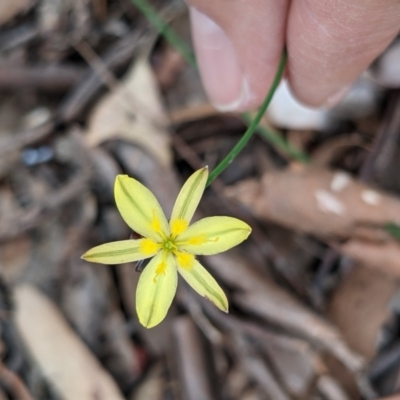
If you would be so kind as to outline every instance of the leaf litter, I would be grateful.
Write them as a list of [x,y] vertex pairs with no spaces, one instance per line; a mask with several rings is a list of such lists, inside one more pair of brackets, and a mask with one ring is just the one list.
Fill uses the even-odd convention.
[[[282,120],[293,100],[276,102],[277,114],[262,121],[312,157],[312,166],[299,166],[260,137],[255,137],[229,168],[207,189],[195,219],[212,215],[230,215],[246,221],[254,230],[249,240],[234,251],[200,260],[216,277],[227,294],[231,305],[229,314],[221,313],[182,284],[164,323],[148,331],[138,323],[134,293],[140,275],[132,262],[113,267],[87,264],[79,258],[87,249],[102,243],[128,239],[131,233],[117,212],[113,199],[113,184],[118,173],[133,176],[154,192],[168,215],[180,187],[192,172],[208,164],[210,170],[222,159],[244,131],[244,124],[236,115],[220,115],[206,102],[196,71],[185,65],[178,53],[159,38],[154,46],[147,22],[128,1],[112,2],[102,0],[58,2],[21,0],[3,6],[0,35],[1,71],[0,88],[0,205],[0,399],[47,400],[78,399],[233,399],[396,399],[400,389],[399,242],[387,227],[400,225],[400,187],[398,183],[400,115],[400,96],[395,88],[396,40],[374,65],[369,76],[363,76],[337,109],[323,113],[323,124],[308,120],[300,107],[291,122]],[[164,10],[178,31],[187,39],[188,23],[184,9],[169,1]]]

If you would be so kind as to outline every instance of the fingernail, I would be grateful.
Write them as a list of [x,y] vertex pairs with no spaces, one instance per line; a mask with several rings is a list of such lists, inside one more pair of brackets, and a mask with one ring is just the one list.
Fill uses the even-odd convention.
[[221,27],[207,16],[191,6],[190,11],[192,30],[192,34],[200,71],[204,86],[210,100],[216,108],[222,111],[232,111],[237,110],[246,103],[249,97],[249,88],[246,79],[244,78],[239,59],[230,40]]
[[346,96],[349,91],[352,85],[348,85],[343,87],[328,97],[324,104],[325,109],[326,108],[331,108],[335,106]]

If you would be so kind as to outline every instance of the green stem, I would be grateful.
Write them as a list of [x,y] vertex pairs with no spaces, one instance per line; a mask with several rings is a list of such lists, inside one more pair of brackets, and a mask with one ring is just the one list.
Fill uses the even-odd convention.
[[234,147],[229,153],[213,170],[210,174],[207,182],[207,186],[229,165],[240,152],[248,142],[254,133],[259,123],[271,101],[277,87],[282,77],[286,63],[287,57],[286,51],[284,51],[281,57],[281,59],[275,76],[269,91],[262,105],[254,118],[251,122],[248,128],[242,137]]
[[400,241],[400,227],[398,224],[391,222],[384,225],[384,229],[390,234],[397,240]]
[[[262,126],[257,126],[257,132],[260,136],[264,138],[270,143],[280,150],[285,154],[300,162],[308,165],[311,161],[310,157],[304,152],[295,146],[285,140],[283,136],[271,128],[266,128]],[[248,113],[242,113],[241,115],[242,119],[246,121],[248,126],[252,120],[252,116]]]
[[176,48],[177,50],[189,65],[196,67],[196,62],[194,54],[191,49],[176,33],[162,17],[158,13],[156,9],[146,0],[131,0],[134,5],[141,11],[148,20],[164,38],[168,41],[171,46]]

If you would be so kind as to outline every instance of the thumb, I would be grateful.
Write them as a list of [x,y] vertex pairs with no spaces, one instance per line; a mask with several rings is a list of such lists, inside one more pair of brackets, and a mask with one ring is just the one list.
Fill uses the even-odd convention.
[[200,71],[204,86],[211,101],[220,111],[241,111],[258,106],[262,101],[274,77],[284,45],[285,19],[289,0],[217,0],[190,0],[191,7],[190,12],[193,39]]

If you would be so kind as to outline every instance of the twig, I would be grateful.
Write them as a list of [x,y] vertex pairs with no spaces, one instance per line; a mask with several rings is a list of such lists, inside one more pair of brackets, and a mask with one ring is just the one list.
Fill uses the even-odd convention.
[[379,379],[385,376],[389,373],[389,370],[398,364],[400,357],[400,341],[398,341],[385,351],[375,357],[371,364],[369,372],[369,376],[372,381]]
[[[63,122],[68,122],[77,117],[94,96],[104,85],[102,78],[98,73],[89,66],[86,73],[84,73],[80,81],[72,88],[63,101],[59,110],[59,117]],[[118,42],[108,51],[101,57],[102,63],[111,71],[127,63],[132,57],[142,37],[142,33],[134,32],[126,36]]]
[[198,327],[212,344],[215,346],[220,346],[223,342],[223,336],[220,331],[215,328],[207,317],[204,313],[203,309],[198,301],[194,298],[193,291],[189,291],[187,283],[182,290],[178,290],[178,298],[184,307],[186,307],[192,317],[193,320]]
[[365,367],[365,360],[349,348],[335,327],[302,304],[268,277],[258,272],[251,263],[239,256],[236,252],[231,250],[228,254],[222,254],[207,257],[207,264],[229,285],[237,289],[231,298],[235,304],[247,313],[270,323],[277,327],[305,338],[312,343],[329,351],[349,369],[353,372],[360,372]]
[[13,215],[11,219],[8,221],[3,218],[2,226],[0,228],[0,242],[16,237],[26,231],[34,228],[39,225],[48,213],[61,207],[68,202],[74,199],[79,193],[87,188],[87,183],[89,179],[90,175],[88,171],[81,171],[79,175],[68,184],[61,189],[52,194],[49,194],[48,199],[44,200],[43,203],[37,205],[18,215]]
[[86,155],[82,151],[82,154],[77,156],[77,160],[79,160],[78,172],[70,182],[57,191],[47,196],[41,203],[34,206],[18,215],[7,216],[7,220],[3,215],[1,226],[0,224],[0,241],[8,240],[24,232],[37,226],[48,213],[59,208],[76,197],[81,192],[87,189],[87,183],[91,176],[91,166]]
[[84,68],[81,68],[69,65],[43,65],[39,67],[28,66],[30,67],[14,66],[0,66],[0,89],[33,88],[54,92],[67,90],[78,81],[82,74]]
[[114,89],[118,85],[118,81],[115,77],[109,70],[106,65],[103,61],[91,47],[86,41],[81,41],[74,44],[74,47],[85,60],[90,67],[96,72],[101,79],[104,84],[110,89]]
[[174,341],[177,351],[176,355],[178,359],[177,367],[179,368],[179,375],[182,389],[184,393],[183,397],[188,400],[205,399],[211,399],[216,398],[213,393],[212,380],[208,371],[206,355],[202,345],[201,337],[196,327],[190,317],[181,317],[176,319],[172,329]]
[[[77,50],[93,70],[96,71],[99,76],[106,87],[111,91],[115,90],[119,84],[118,80],[103,61],[92,48],[89,44],[83,41],[80,41],[74,45]],[[119,101],[121,109],[126,109],[126,113],[131,113],[134,111],[145,117],[155,125],[159,124],[148,109],[147,105],[143,103],[143,102],[138,94],[126,91],[121,94]]]
[[51,121],[32,129],[27,129],[13,135],[0,140],[0,157],[5,154],[17,151],[28,145],[40,140],[51,134],[55,126],[54,122]]
[[13,395],[16,399],[21,400],[33,400],[33,398],[22,380],[18,375],[11,371],[0,361],[0,381]]
[[364,182],[369,182],[373,179],[375,170],[378,172],[378,178],[381,178],[388,165],[392,159],[395,152],[397,140],[400,134],[400,91],[398,90],[392,93],[382,122],[380,126],[372,148],[365,159],[359,173],[359,179]]
[[350,400],[350,398],[336,380],[332,377],[328,375],[323,375],[318,379],[317,386],[318,391],[328,400]]
[[19,46],[26,44],[30,41],[34,39],[39,33],[39,28],[34,24],[28,23],[24,25],[18,25],[14,28],[6,31],[0,35],[0,53],[11,50]]
[[255,351],[245,338],[239,335],[234,335],[234,339],[235,347],[240,364],[242,364],[250,376],[273,400],[290,400],[290,396],[278,381],[268,366]]

